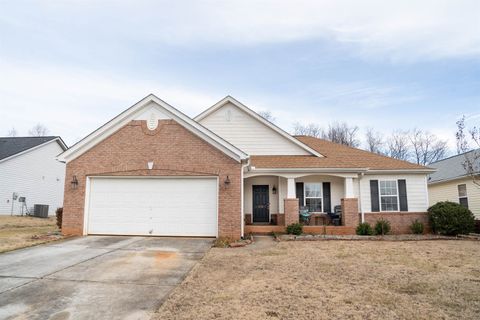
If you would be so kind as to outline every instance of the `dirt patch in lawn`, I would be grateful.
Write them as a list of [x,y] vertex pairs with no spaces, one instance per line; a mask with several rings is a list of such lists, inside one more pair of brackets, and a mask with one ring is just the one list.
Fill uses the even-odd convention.
[[434,241],[383,242],[357,241],[282,242],[263,241],[244,248],[226,249],[213,248],[160,308],[153,319],[377,319],[477,319],[480,312],[480,241],[452,241],[438,240]]
[[0,253],[47,242],[58,240],[62,238],[56,225],[56,220],[53,216],[45,219],[25,216],[0,216]]

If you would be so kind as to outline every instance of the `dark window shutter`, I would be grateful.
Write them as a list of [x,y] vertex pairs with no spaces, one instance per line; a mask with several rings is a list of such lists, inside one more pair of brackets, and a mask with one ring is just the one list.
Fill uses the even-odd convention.
[[468,198],[466,197],[461,197],[463,198],[459,198],[459,203],[463,206],[468,209]]
[[304,183],[302,182],[297,182],[296,185],[296,196],[299,200],[299,207],[304,206]]
[[380,211],[379,204],[379,191],[378,180],[370,180],[370,184],[371,202],[371,211],[374,212],[378,212]]
[[407,188],[406,190],[406,181],[405,179],[401,179],[399,180],[398,181],[398,185],[399,191],[398,189],[399,195],[399,201],[400,211],[408,211]]
[[330,182],[324,182],[323,185],[323,200],[324,204],[323,206],[324,212],[329,213],[331,212],[331,193]]

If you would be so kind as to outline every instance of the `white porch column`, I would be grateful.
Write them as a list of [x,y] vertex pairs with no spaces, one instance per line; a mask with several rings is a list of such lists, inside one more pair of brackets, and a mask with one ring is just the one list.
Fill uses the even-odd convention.
[[288,178],[287,181],[287,198],[290,199],[294,199],[296,198],[295,183],[295,182],[294,178]]
[[353,178],[349,177],[347,177],[346,179],[345,177],[344,188],[344,198],[354,198],[353,183]]

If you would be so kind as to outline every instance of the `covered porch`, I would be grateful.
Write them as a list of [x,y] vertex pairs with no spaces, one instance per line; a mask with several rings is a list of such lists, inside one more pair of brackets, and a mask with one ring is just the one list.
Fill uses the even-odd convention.
[[243,204],[244,234],[255,233],[285,232],[285,227],[290,224],[298,222],[304,225],[304,233],[329,234],[353,234],[359,221],[358,190],[358,173],[332,173],[324,172],[290,173],[276,172],[262,173],[245,172],[243,183]]

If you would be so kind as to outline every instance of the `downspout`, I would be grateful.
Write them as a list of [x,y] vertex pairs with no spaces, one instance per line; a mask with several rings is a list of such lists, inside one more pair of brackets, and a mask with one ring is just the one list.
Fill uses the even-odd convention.
[[362,198],[361,180],[363,178],[364,174],[363,172],[360,173],[359,182],[359,200],[361,217],[361,222],[364,223],[365,221],[365,216],[363,208],[363,204],[361,200]]
[[244,215],[244,169],[250,165],[250,158],[248,158],[246,162],[247,163],[242,164],[241,171],[241,176],[240,174],[241,182],[241,210],[240,214],[241,218],[241,237],[243,240],[244,236],[244,226],[245,222]]

